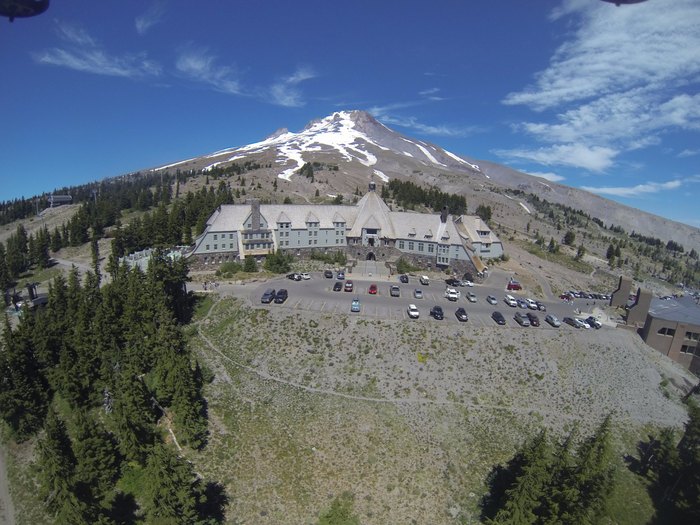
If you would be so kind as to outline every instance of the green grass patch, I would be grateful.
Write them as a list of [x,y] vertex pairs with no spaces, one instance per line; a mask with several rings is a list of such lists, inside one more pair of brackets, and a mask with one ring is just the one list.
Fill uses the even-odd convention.
[[515,240],[514,242],[531,254],[549,262],[555,263],[575,271],[585,274],[589,274],[595,270],[593,266],[581,260],[577,260],[565,254],[559,252],[555,253],[549,252],[537,245],[528,241],[522,240]]

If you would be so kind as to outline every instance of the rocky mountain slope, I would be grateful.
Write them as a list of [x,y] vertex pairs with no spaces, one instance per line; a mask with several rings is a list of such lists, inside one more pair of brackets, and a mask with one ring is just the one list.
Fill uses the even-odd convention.
[[[319,190],[329,195],[349,194],[357,188],[364,188],[370,179],[386,182],[393,178],[438,186],[444,191],[464,194],[469,202],[498,205],[507,208],[502,215],[510,218],[512,226],[528,222],[531,210],[516,200],[502,198],[503,189],[519,190],[537,195],[546,200],[582,210],[610,225],[619,225],[629,232],[634,231],[666,241],[672,239],[688,248],[700,249],[700,229],[659,217],[580,190],[526,174],[496,163],[459,156],[433,144],[402,135],[381,124],[365,111],[342,111],[311,122],[301,131],[296,133],[281,129],[260,142],[219,151],[200,157],[158,167],[154,170],[212,170],[229,166],[234,163],[255,162],[263,166],[256,175],[264,179],[280,179],[290,183],[291,192],[308,196]],[[312,185],[298,172],[306,162],[320,163],[323,174],[319,183]],[[332,167],[324,172],[323,167]]]

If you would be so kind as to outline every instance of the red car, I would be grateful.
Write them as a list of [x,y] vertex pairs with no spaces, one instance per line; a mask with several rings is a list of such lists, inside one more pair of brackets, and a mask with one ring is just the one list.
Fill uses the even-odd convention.
[[510,280],[507,286],[507,290],[521,290],[522,288],[521,284],[519,282],[512,280]]
[[352,280],[349,280],[345,282],[344,289],[345,292],[352,292],[353,290],[353,284]]
[[369,294],[377,294],[377,285],[375,284],[371,284],[369,287],[369,291],[368,289]]

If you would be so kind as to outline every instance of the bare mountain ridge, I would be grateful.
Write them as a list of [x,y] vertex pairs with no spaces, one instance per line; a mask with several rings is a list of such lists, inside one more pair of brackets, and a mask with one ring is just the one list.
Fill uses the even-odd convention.
[[[524,224],[529,221],[527,208],[516,201],[503,198],[499,191],[508,188],[535,194],[551,202],[582,210],[609,225],[619,225],[629,232],[633,231],[667,241],[672,239],[688,249],[700,250],[700,229],[660,217],[604,198],[588,192],[529,175],[496,163],[457,155],[436,145],[397,133],[362,111],[340,111],[324,118],[311,121],[298,134],[281,128],[260,142],[218,151],[211,154],[159,167],[154,169],[209,170],[247,161],[254,161],[264,165],[271,163],[271,168],[263,168],[255,175],[270,180],[278,178],[289,182],[289,191],[309,198],[318,190],[329,195],[352,193],[356,188],[364,188],[371,178],[385,182],[393,178],[434,185],[445,191],[464,194],[470,203],[496,203],[507,208],[513,222],[517,225],[519,216]],[[339,166],[338,172],[324,174],[313,185],[297,172],[307,161]]]

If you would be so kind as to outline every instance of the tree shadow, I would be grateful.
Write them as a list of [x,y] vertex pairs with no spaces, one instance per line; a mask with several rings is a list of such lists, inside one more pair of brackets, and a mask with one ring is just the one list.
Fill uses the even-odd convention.
[[111,506],[108,512],[108,518],[118,525],[130,525],[140,523],[142,523],[142,519],[138,518],[139,507],[133,495],[120,492],[118,492],[112,501]]
[[204,497],[200,501],[198,508],[199,516],[205,520],[213,520],[217,523],[223,523],[225,520],[225,510],[229,503],[229,499],[226,493],[224,486],[217,482],[209,481],[206,485],[203,493]]
[[500,465],[495,465],[486,477],[487,492],[482,497],[480,501],[481,512],[480,519],[483,522],[493,519],[500,508],[505,497],[506,490],[512,486],[522,465],[522,459],[518,453],[506,466]]

